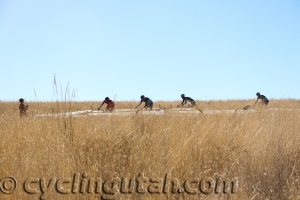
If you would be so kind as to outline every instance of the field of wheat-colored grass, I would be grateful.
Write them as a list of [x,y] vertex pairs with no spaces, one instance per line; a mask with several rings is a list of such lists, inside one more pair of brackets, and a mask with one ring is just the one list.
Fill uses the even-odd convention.
[[[199,114],[191,114],[173,115],[168,112],[164,115],[146,115],[139,113],[124,116],[118,115],[74,117],[34,117],[35,114],[56,113],[92,109],[97,109],[101,102],[78,102],[74,101],[56,102],[26,102],[29,106],[26,117],[19,118],[18,102],[0,101],[0,199],[105,199],[300,199],[300,101],[294,99],[270,100],[269,107],[254,105],[255,99],[243,100],[213,101],[197,101],[198,106],[204,110],[233,110],[240,109],[247,105],[251,105],[254,112],[203,115]],[[199,190],[201,180],[209,180],[216,184],[218,180],[235,180],[235,191],[222,191],[222,184],[205,194]],[[188,187],[186,180],[190,181],[190,191],[181,191],[172,192],[172,187],[166,192],[162,183],[169,172],[173,179],[177,178],[181,188]],[[140,179],[142,173],[148,179],[141,188],[141,182],[136,181],[134,190],[120,189],[126,180]],[[176,107],[181,101],[165,102],[167,101],[154,102],[154,107],[161,107],[167,110]],[[133,108],[140,102],[125,102],[116,102],[116,109]],[[14,184],[4,177],[14,177],[16,181],[16,188],[11,194],[7,194]],[[100,177],[103,184],[100,188],[89,186]]]

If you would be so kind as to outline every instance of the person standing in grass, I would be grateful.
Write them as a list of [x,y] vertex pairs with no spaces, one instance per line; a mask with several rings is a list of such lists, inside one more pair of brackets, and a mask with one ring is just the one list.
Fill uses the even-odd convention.
[[19,107],[20,113],[20,117],[25,116],[26,116],[26,112],[28,108],[28,107],[29,106],[24,104],[24,99],[22,98],[20,98],[19,101],[20,102]]
[[138,106],[136,106],[136,109],[139,107],[142,102],[145,102],[145,106],[142,108],[150,108],[151,111],[153,107],[153,103],[151,99],[147,97],[146,98],[143,94],[140,98],[141,98],[141,100]]
[[106,111],[111,112],[114,110],[115,105],[113,101],[108,98],[110,97],[106,97],[104,101],[102,103],[98,109],[99,110],[100,110],[103,104],[106,103],[107,104]]
[[189,103],[189,107],[194,107],[196,104],[194,100],[192,98],[188,97],[187,97],[183,94],[181,94],[181,98],[183,99],[182,103],[179,105],[176,106],[179,107],[183,107],[183,105],[184,105],[188,102]]
[[268,105],[269,104],[269,100],[267,98],[267,96],[266,98],[263,94],[262,96],[259,92],[256,93],[257,99],[255,103],[255,105],[260,98],[261,100],[259,104],[263,103],[261,104],[265,105]]

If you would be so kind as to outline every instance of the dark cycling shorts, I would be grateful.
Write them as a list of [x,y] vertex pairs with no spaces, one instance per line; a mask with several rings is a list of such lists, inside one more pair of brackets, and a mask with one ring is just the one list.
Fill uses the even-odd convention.
[[145,103],[145,107],[147,107],[152,108],[153,104],[153,103],[150,99],[146,102]]
[[269,103],[269,100],[268,99],[264,99],[262,103],[266,105],[270,104]]

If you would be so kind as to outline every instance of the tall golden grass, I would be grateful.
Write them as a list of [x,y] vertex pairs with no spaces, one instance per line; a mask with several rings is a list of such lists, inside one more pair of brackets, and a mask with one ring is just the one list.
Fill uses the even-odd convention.
[[[300,163],[300,101],[294,99],[276,100],[271,98],[268,110],[263,106],[253,107],[255,112],[202,115],[203,114],[191,114],[173,115],[170,111],[163,115],[145,115],[141,113],[123,116],[113,114],[105,116],[61,117],[33,117],[34,114],[56,113],[97,108],[101,102],[78,102],[74,101],[52,102],[29,102],[28,117],[19,117],[18,102],[0,102],[0,178],[12,176],[17,180],[17,188],[10,195],[0,191],[0,199],[106,199],[110,198],[121,199],[300,199],[299,181]],[[39,184],[34,182],[34,178],[45,179],[47,187],[51,185],[50,178],[62,179],[69,178],[73,179],[75,173],[80,173],[80,181],[101,178],[102,182],[116,178],[137,178],[142,173],[149,178],[163,178],[169,173],[180,181],[181,188],[185,180],[196,178],[200,180],[211,178],[215,181],[219,178],[234,180],[238,180],[236,193],[213,192],[209,194],[200,193],[196,194],[164,192],[153,193],[149,192],[139,193],[135,190],[131,193],[122,193],[88,192],[88,189],[72,193],[72,184],[65,182],[63,186],[71,191],[67,194],[63,194],[53,189],[46,195],[42,193]],[[235,110],[247,105],[254,105],[255,99],[247,100],[209,101],[198,101],[198,106],[202,109],[212,109]],[[154,102],[154,107],[160,106],[167,109],[174,108],[181,101],[165,102]],[[139,102],[116,102],[116,108],[134,108]],[[25,192],[26,181],[31,182],[30,188],[37,191],[31,193]],[[269,108],[277,108],[280,110],[273,110]],[[9,181],[6,188],[10,188]]]

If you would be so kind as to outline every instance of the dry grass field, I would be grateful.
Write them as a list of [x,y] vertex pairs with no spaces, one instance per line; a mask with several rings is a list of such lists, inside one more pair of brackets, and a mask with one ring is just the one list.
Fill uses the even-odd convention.
[[[19,117],[18,102],[0,102],[0,199],[30,200],[35,199],[119,199],[241,199],[300,199],[300,101],[292,99],[278,100],[271,99],[268,108],[254,105],[255,99],[240,101],[236,100],[220,101],[197,101],[199,107],[204,110],[235,110],[251,104],[254,112],[203,115],[199,114],[191,114],[173,115],[168,112],[164,115],[145,115],[141,113],[123,116],[117,115],[74,117],[33,117],[34,114],[56,113],[91,109],[91,105],[95,110],[101,102],[29,102],[28,117]],[[162,102],[154,102],[154,107],[160,106],[167,109],[175,108],[179,102]],[[127,108],[134,108],[139,102],[116,102],[116,109]]]

